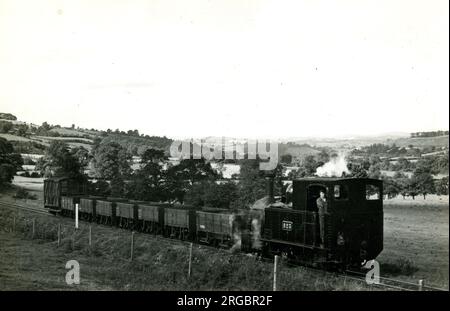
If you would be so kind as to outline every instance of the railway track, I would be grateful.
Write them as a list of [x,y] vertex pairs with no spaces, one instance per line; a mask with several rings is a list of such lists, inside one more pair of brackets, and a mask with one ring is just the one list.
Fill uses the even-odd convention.
[[[374,290],[378,289],[396,291],[449,291],[449,288],[443,288],[432,285],[426,285],[424,280],[420,280],[416,283],[406,281],[402,280],[383,277],[380,275],[377,281],[373,280],[371,283],[367,281],[366,273],[359,271],[351,270],[347,270],[340,272],[331,272],[321,269],[308,266],[299,265],[294,263],[287,263],[287,266],[294,268],[299,268],[313,272],[318,273],[325,274],[331,277],[340,277],[347,281],[350,280],[363,283],[367,285],[370,290]],[[274,262],[269,260],[268,260],[268,262]]]
[[13,208],[21,210],[29,211],[35,213],[44,215],[48,216],[52,216],[54,215],[50,214],[46,209],[34,207],[21,205],[15,203],[0,201],[0,207]]
[[[293,268],[299,268],[311,271],[317,273],[326,273],[330,276],[338,276],[343,278],[346,280],[351,280],[366,283],[373,289],[395,290],[400,291],[449,291],[449,289],[425,285],[421,282],[415,283],[383,277],[379,276],[379,282],[368,284],[366,280],[366,274],[359,271],[349,270],[342,272],[329,272],[322,269],[287,262],[286,266]],[[4,207],[12,209],[17,209],[31,212],[42,215],[56,217],[45,209],[36,207],[26,206],[10,202],[0,201],[0,208]],[[155,235],[150,235],[157,240],[165,242],[175,242],[173,238],[164,237]],[[212,245],[198,244],[204,247],[217,250],[217,247],[211,246]],[[272,259],[259,257],[263,261],[273,263]],[[180,240],[175,240],[181,244],[190,244],[188,241]],[[252,254],[242,253],[241,256],[248,256]]]

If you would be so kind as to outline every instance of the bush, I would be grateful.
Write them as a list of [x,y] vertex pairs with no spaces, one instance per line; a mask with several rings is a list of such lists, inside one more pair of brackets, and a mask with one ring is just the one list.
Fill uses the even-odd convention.
[[37,172],[32,172],[30,175],[31,178],[40,178],[41,176],[41,174]]
[[20,173],[19,176],[24,177],[30,177],[30,175],[28,171],[23,172],[25,173]]
[[29,193],[29,192],[22,188],[19,188],[14,196],[14,198],[19,199],[25,199],[36,200],[37,198],[37,196]]

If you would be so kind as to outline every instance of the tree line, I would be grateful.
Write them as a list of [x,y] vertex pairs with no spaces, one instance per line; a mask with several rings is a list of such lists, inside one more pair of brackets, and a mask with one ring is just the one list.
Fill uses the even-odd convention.
[[[46,177],[65,176],[87,182],[92,195],[119,197],[142,201],[179,203],[200,206],[207,206],[228,209],[247,206],[266,195],[266,186],[264,176],[259,169],[259,160],[241,160],[241,168],[240,181],[223,179],[221,173],[212,168],[211,164],[204,159],[183,159],[178,163],[171,163],[163,149],[147,148],[143,153],[136,169],[132,170],[132,154],[123,146],[118,143],[106,140],[96,142],[90,153],[82,147],[70,148],[64,141],[53,141],[48,148],[46,154],[36,162],[36,168]],[[276,170],[278,179],[277,189],[281,189],[281,166]],[[86,170],[90,170],[92,179],[88,181]]]
[[410,135],[412,138],[417,137],[435,137],[440,136],[449,135],[449,131],[448,130],[446,131],[441,130],[437,131],[419,132],[410,133]]

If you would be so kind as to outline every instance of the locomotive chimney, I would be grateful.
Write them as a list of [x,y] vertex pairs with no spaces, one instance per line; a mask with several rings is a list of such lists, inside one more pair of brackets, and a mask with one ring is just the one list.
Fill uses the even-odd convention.
[[266,182],[266,190],[268,197],[268,203],[274,203],[274,173],[271,171],[267,172],[266,172],[265,176]]

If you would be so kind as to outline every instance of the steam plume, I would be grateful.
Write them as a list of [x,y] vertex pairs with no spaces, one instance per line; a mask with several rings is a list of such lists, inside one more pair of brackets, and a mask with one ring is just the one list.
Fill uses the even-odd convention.
[[317,168],[316,173],[317,176],[322,177],[340,177],[344,174],[342,173],[348,174],[350,173],[347,167],[347,162],[346,162],[344,154],[340,154],[336,157],[334,157],[330,159],[330,161],[326,163],[322,166]]

